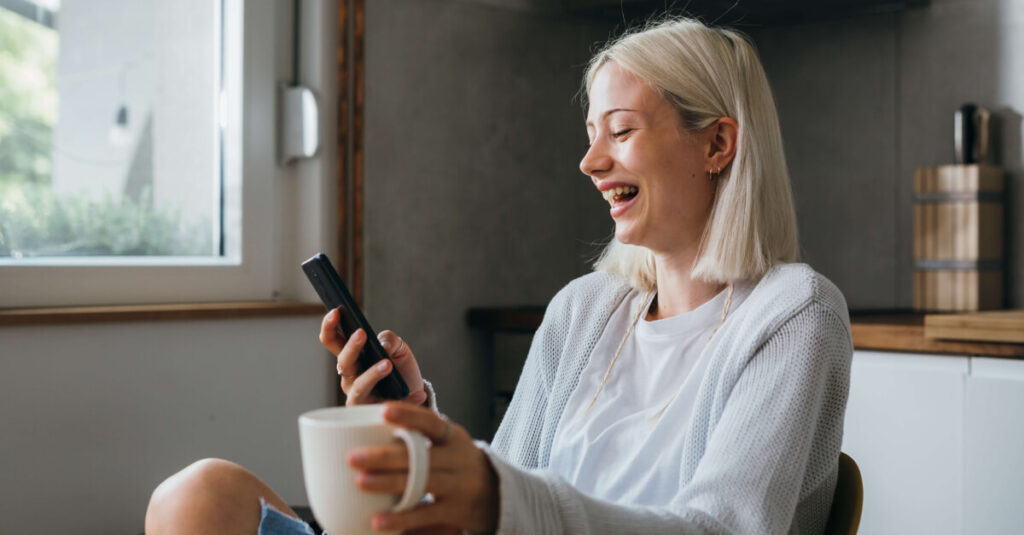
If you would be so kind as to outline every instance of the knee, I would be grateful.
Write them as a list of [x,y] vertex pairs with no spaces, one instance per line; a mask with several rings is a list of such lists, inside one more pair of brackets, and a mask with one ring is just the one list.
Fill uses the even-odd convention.
[[254,477],[242,467],[232,462],[220,459],[204,459],[195,462],[163,481],[153,492],[147,509],[145,522],[147,534],[189,532],[185,524],[196,526],[203,525],[208,526],[225,513],[225,502],[244,488],[248,479]]
[[196,461],[168,478],[157,487],[153,493],[152,501],[163,503],[175,498],[187,497],[212,491],[219,494],[227,493],[249,475],[244,468],[232,462],[221,459],[210,458]]

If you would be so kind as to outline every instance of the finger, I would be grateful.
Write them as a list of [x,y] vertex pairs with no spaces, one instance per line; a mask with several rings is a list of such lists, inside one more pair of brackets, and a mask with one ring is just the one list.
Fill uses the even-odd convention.
[[323,317],[319,338],[321,344],[325,346],[332,354],[336,355],[340,353],[342,349],[344,341],[339,335],[337,328],[339,323],[339,313],[337,309],[333,309]]
[[[407,470],[409,466],[408,453],[404,444],[389,444],[385,445],[354,449],[347,455],[347,462],[352,468],[368,472],[402,470]],[[465,454],[452,448],[439,446],[432,446],[429,451],[429,461],[430,469],[437,472],[450,471],[464,464]]]
[[385,330],[378,333],[378,339],[383,347],[387,352],[390,358],[398,360],[411,355],[411,351],[406,343],[395,333],[389,330]]
[[[356,487],[366,492],[400,494],[405,491],[408,477],[408,471],[390,471],[388,472],[360,472],[355,476]],[[428,480],[425,491],[440,497],[450,495],[456,484],[454,477],[448,474],[432,474]]]
[[450,524],[453,520],[451,509],[443,504],[430,504],[428,505],[421,505],[403,513],[378,513],[373,516],[371,522],[373,529],[380,531],[389,530],[402,531],[440,525]]
[[402,402],[418,406],[422,406],[427,399],[428,396],[425,390],[420,390],[415,392],[414,392],[402,400]]
[[418,430],[428,437],[434,443],[438,443],[445,439],[449,439],[449,425],[451,425],[451,434],[454,435],[457,430],[461,430],[460,426],[449,422],[430,409],[402,403],[387,403],[383,414],[386,422],[402,427]]
[[369,472],[380,471],[407,470],[409,465],[407,449],[404,444],[390,444],[378,446],[354,449],[348,454],[347,459],[348,465],[355,469]]
[[337,357],[337,369],[340,375],[348,379],[353,379],[359,375],[358,362],[358,357],[365,344],[366,338],[365,330],[357,329],[340,350]]
[[364,372],[355,379],[346,393],[347,397],[347,405],[353,405],[369,402],[373,387],[390,372],[391,368],[390,360],[382,360]]
[[436,526],[432,526],[405,531],[402,535],[459,535],[464,532],[460,529],[452,526],[444,526],[438,525]]
[[[379,471],[407,470],[409,466],[408,453],[404,444],[389,444],[385,445],[354,449],[347,455],[347,462],[354,469],[370,472]],[[464,458],[464,454],[454,451],[450,448],[435,446],[430,449],[429,456],[430,468],[434,471],[449,471],[459,466],[459,461]]]

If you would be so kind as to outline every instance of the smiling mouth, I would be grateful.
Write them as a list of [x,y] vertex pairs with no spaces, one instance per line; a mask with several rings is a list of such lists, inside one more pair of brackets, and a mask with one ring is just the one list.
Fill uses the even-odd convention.
[[636,196],[638,192],[638,188],[635,186],[628,186],[624,187],[620,187],[612,188],[602,193],[604,198],[614,207],[620,204],[627,202]]

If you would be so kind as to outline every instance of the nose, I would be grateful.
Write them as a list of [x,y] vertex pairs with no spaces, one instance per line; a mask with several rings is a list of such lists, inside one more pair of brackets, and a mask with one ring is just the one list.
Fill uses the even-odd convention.
[[607,152],[605,145],[599,138],[592,144],[584,155],[579,165],[581,172],[586,175],[595,178],[602,174],[606,173],[612,168],[612,159]]

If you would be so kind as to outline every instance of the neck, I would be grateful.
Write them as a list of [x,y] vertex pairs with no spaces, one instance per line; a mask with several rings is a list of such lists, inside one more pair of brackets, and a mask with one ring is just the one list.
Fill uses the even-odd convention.
[[686,252],[674,255],[655,254],[655,259],[657,290],[657,296],[646,316],[647,321],[662,319],[690,312],[711,299],[725,288],[727,284],[710,282],[692,278],[692,268],[696,252]]

